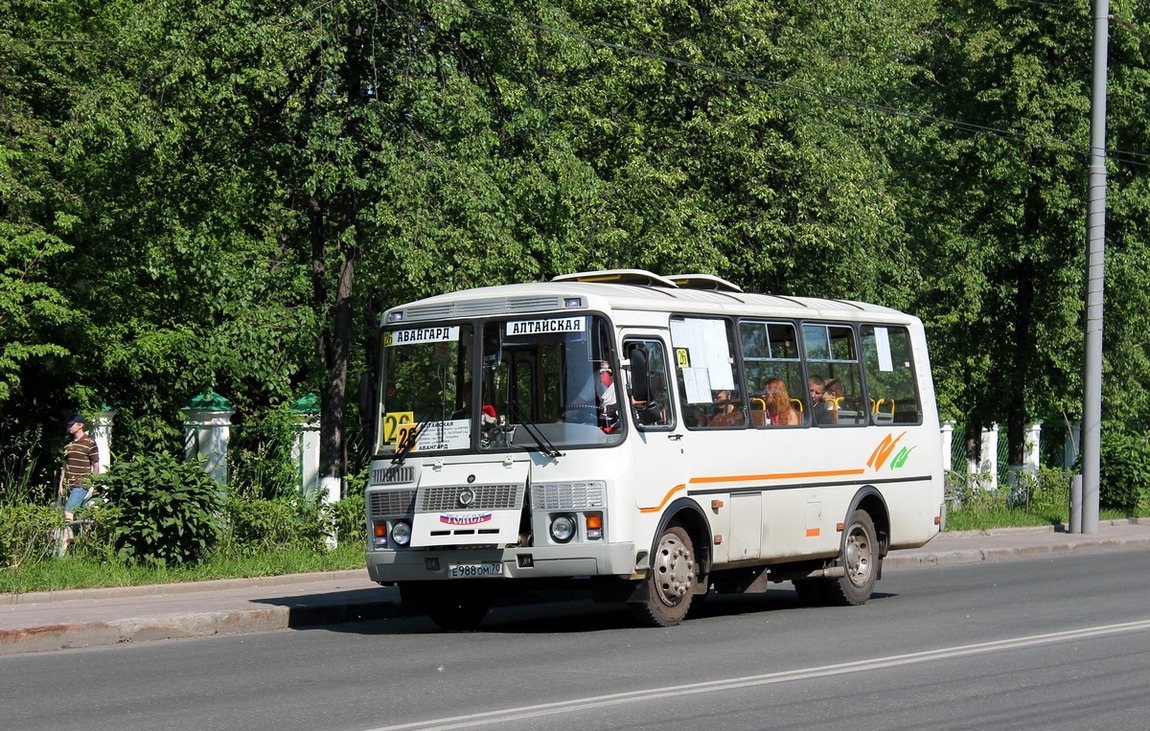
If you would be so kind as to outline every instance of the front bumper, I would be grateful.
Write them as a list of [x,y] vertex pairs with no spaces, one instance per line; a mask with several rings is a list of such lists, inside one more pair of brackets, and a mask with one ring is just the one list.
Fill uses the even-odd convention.
[[528,579],[600,576],[636,577],[645,567],[636,567],[636,552],[633,543],[605,543],[596,545],[549,546],[525,548],[456,548],[388,550],[367,551],[367,566],[371,580],[384,584],[402,581],[448,580],[448,565],[465,564],[502,563],[504,579]]

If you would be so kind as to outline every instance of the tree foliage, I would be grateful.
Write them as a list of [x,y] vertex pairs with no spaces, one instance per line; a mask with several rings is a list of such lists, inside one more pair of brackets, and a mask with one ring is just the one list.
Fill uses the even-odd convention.
[[[356,374],[373,366],[372,332],[383,307],[445,290],[610,266],[718,273],[754,290],[869,300],[919,313],[927,323],[943,413],[970,428],[1005,422],[1014,459],[1027,421],[1073,416],[1079,404],[1091,25],[1082,8],[1007,0],[831,0],[815,4],[786,0],[519,0],[149,1],[12,0],[0,26],[0,414],[13,430],[107,403],[117,408],[116,449],[129,454],[178,440],[180,407],[206,387],[227,395],[243,420],[259,418],[308,392],[321,395],[323,475],[341,477]],[[1150,405],[1145,258],[1150,177],[1145,155],[1148,10],[1141,0],[1111,4],[1125,24],[1112,31],[1110,146],[1135,153],[1111,157],[1106,349],[1108,417],[1123,423],[1141,423]]]

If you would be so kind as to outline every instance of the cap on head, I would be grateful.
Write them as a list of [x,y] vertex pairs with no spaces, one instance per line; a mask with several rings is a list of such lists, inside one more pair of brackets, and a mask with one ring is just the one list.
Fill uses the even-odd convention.
[[85,421],[84,417],[78,413],[74,413],[67,422],[67,426],[70,428],[73,424],[79,423],[83,424]]

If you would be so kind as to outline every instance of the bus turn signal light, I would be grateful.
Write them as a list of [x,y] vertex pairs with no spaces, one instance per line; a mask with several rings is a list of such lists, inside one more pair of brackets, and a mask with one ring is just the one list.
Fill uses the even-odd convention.
[[586,534],[588,539],[602,539],[602,532],[603,522],[601,513],[591,513],[586,515]]

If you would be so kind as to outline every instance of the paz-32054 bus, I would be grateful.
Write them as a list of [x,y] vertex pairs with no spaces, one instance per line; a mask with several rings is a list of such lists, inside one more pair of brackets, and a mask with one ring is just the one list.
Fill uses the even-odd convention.
[[561,275],[552,281],[487,287],[445,294],[388,309],[381,320],[378,429],[366,497],[369,575],[383,585],[398,585],[403,602],[419,605],[442,628],[467,629],[481,622],[493,597],[553,586],[584,587],[597,600],[626,602],[641,623],[667,627],[681,622],[693,602],[709,592],[765,591],[769,582],[791,581],[804,603],[861,604],[869,598],[888,550],[922,546],[938,533],[944,517],[941,442],[923,324],[911,315],[861,302],[744,293],[730,282],[708,275],[660,276],[635,269]]

